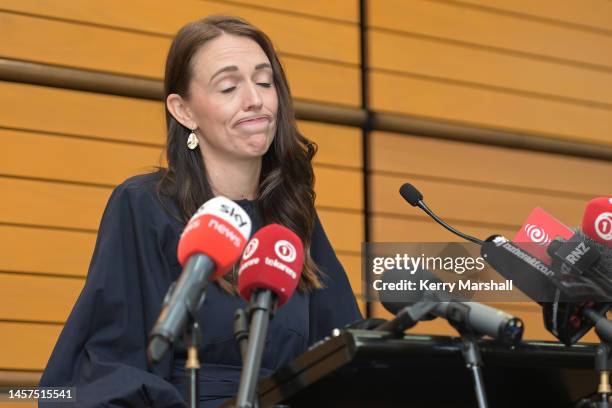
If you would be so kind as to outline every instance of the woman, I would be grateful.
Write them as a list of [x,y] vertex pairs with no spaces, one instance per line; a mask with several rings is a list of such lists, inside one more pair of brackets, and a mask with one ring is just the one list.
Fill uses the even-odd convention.
[[[76,386],[77,406],[144,406],[167,407],[182,406],[185,400],[184,347],[178,343],[160,364],[148,368],[145,353],[148,335],[159,313],[165,293],[182,272],[176,256],[178,239],[186,222],[200,205],[214,196],[223,195],[238,202],[251,215],[255,229],[269,223],[280,223],[291,229],[303,240],[307,256],[298,290],[272,319],[262,363],[262,376],[268,375],[331,331],[361,317],[346,276],[331,247],[314,210],[313,172],[311,162],[316,149],[296,128],[290,93],[282,67],[267,36],[243,20],[231,17],[216,16],[188,24],[175,37],[167,57],[165,79],[168,168],[129,179],[114,190],[104,213],[86,284],[64,328],[41,380],[41,386]],[[200,350],[202,407],[216,406],[237,392],[241,367],[240,355],[232,333],[233,313],[245,304],[235,293],[235,277],[230,273],[217,284],[210,285],[199,315],[203,338]]]

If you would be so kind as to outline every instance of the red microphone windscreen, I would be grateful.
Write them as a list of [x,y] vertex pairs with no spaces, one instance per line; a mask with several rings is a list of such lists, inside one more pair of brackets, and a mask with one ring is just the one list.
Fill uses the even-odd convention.
[[240,295],[249,302],[254,289],[268,289],[274,292],[278,298],[278,307],[282,306],[292,295],[296,288],[300,279],[304,260],[304,252],[303,245],[299,237],[286,227],[276,224],[270,224],[257,231],[247,245],[242,258],[238,274],[238,287]]
[[550,265],[552,261],[547,252],[547,248],[551,241],[558,237],[560,237],[567,240],[573,236],[574,231],[549,214],[540,207],[535,207],[524,222],[521,228],[514,237],[513,242],[522,249],[533,256]]
[[216,279],[227,272],[235,264],[243,250],[251,231],[251,220],[245,211],[236,203],[224,197],[219,196],[212,199],[203,204],[188,222],[179,240],[177,254],[179,262],[184,266],[189,258],[196,253],[203,254],[212,259],[216,266],[215,271],[211,277],[212,280]]
[[582,226],[583,233],[592,239],[608,247],[612,248],[612,198],[606,197],[600,197],[592,200],[588,203],[583,217]]

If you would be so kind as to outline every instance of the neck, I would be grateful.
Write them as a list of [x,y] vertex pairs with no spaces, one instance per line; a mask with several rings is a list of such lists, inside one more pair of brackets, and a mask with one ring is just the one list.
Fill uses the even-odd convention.
[[212,191],[216,196],[221,195],[233,200],[240,200],[244,199],[253,200],[257,197],[261,168],[261,158],[256,158],[248,160],[229,159],[225,160],[210,155],[211,157],[205,157],[204,161]]

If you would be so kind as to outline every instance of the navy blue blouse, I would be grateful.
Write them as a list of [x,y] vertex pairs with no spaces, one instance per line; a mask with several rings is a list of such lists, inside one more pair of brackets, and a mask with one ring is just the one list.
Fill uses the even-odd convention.
[[[58,340],[41,379],[40,386],[75,387],[78,407],[181,407],[185,406],[184,347],[179,344],[156,366],[148,367],[145,352],[149,333],[158,317],[163,299],[170,284],[179,277],[181,270],[176,254],[177,243],[184,225],[169,215],[156,197],[155,190],[158,174],[154,173],[130,178],[114,190],[104,212],[86,282]],[[333,328],[340,327],[362,318],[345,272],[338,260],[317,217],[311,245],[311,256],[323,272],[324,288],[307,293],[296,291],[290,300],[276,312],[270,323],[260,376],[266,376],[306,350],[308,346],[329,334]],[[241,368],[239,349],[233,337],[233,316],[236,309],[246,305],[240,297],[227,294],[215,284],[210,284],[198,316],[203,336],[199,352],[201,364],[200,377],[201,407],[215,407],[237,392]],[[239,201],[252,218],[255,231],[259,226],[251,202]],[[166,202],[166,206],[176,211],[174,203]],[[43,406],[60,406],[49,402]]]

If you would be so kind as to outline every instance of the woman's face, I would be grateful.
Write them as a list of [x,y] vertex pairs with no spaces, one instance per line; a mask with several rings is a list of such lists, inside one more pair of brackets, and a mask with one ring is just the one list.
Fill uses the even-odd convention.
[[193,75],[186,103],[199,130],[198,134],[204,157],[214,153],[218,158],[241,159],[260,158],[268,149],[275,135],[278,100],[270,61],[259,45],[250,38],[224,34],[205,44],[194,56]]

